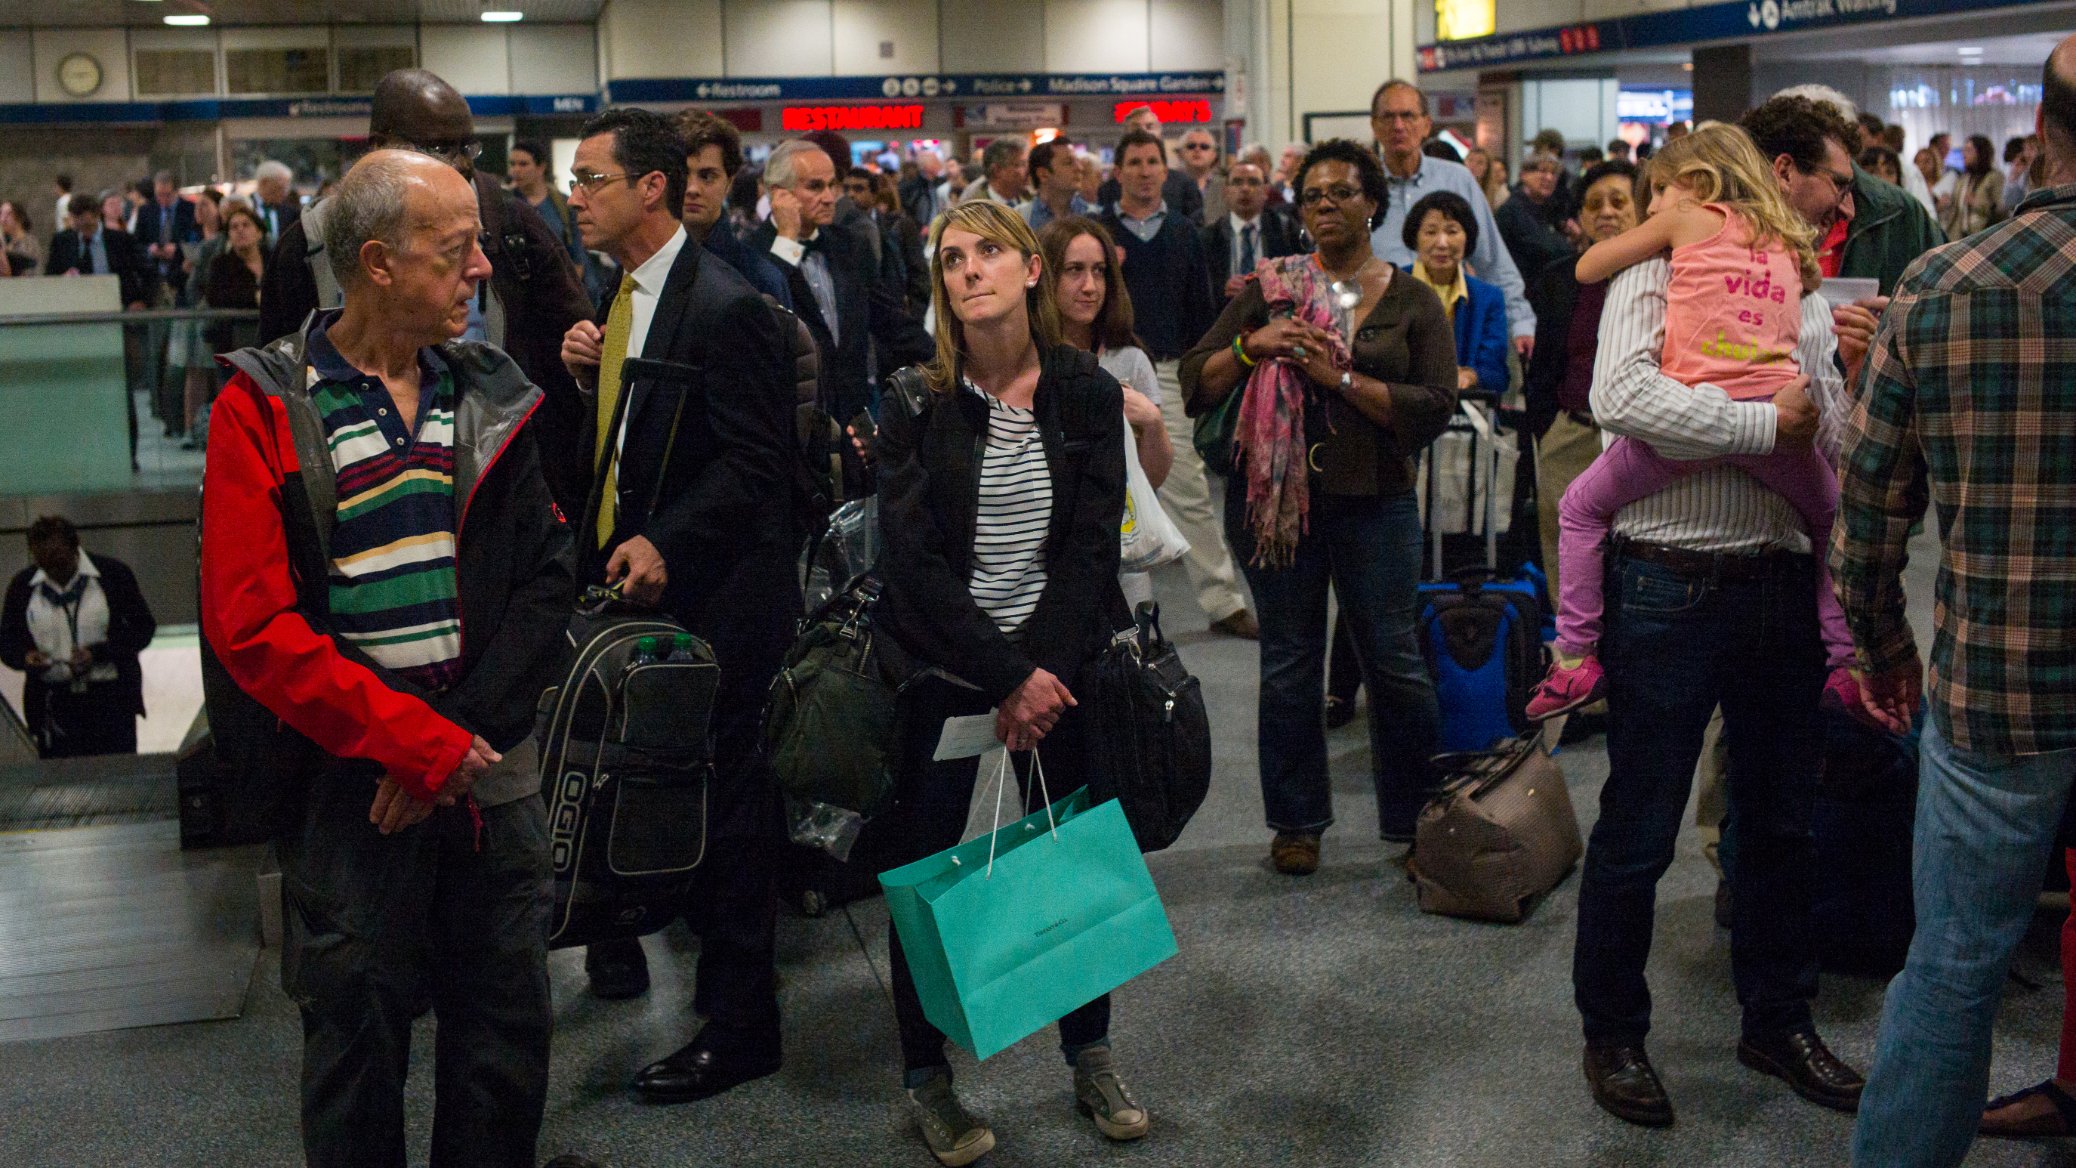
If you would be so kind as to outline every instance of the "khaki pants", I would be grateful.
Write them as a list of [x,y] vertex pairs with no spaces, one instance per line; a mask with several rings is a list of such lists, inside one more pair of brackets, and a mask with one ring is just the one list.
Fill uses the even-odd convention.
[[1192,547],[1184,562],[1201,609],[1212,622],[1222,620],[1246,608],[1234,561],[1224,536],[1222,521],[1212,504],[1206,469],[1193,444],[1194,424],[1185,411],[1178,375],[1179,361],[1157,362],[1155,368],[1162,395],[1161,410],[1174,452],[1173,465],[1157,493],[1165,512],[1174,521]]
[[1569,413],[1560,412],[1549,429],[1536,443],[1537,504],[1542,563],[1552,601],[1559,595],[1558,564],[1559,523],[1558,504],[1566,488],[1597,458],[1602,448],[1600,432],[1597,427],[1576,421]]

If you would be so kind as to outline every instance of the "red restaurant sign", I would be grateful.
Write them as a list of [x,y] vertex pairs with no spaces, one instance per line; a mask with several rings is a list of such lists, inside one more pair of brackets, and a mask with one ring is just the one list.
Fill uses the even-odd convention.
[[1142,107],[1150,107],[1163,125],[1179,123],[1207,123],[1214,120],[1211,100],[1205,99],[1189,99],[1120,100],[1114,104],[1113,121],[1121,125],[1131,112]]
[[789,106],[782,110],[782,128],[788,132],[879,130],[917,130],[922,128],[925,107],[921,104]]

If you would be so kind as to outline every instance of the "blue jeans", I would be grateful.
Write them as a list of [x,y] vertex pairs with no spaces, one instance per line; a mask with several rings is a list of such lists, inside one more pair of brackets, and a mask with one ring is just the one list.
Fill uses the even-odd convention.
[[1919,792],[1914,826],[1913,881],[1917,926],[1905,968],[1888,987],[1876,1052],[1854,1134],[1852,1163],[1873,1166],[1958,1165],[1976,1134],[1988,1086],[1993,1023],[2012,954],[2031,921],[2076,768],[2076,749],[2018,757],[1993,757],[1959,749],[1946,740],[1935,718],[1927,722],[1922,736]]
[[1371,753],[1381,829],[1386,838],[1408,840],[1434,781],[1429,760],[1438,747],[1439,713],[1436,695],[1417,641],[1421,522],[1412,494],[1387,497],[1314,495],[1306,532],[1289,567],[1254,567],[1254,540],[1246,524],[1244,479],[1234,476],[1226,493],[1226,533],[1254,594],[1261,628],[1258,740],[1261,785],[1268,826],[1273,830],[1319,832],[1334,822],[1323,721],[1327,637],[1327,594],[1330,581],[1354,643],[1368,694]]
[[1651,998],[1644,973],[1653,935],[1656,885],[1672,860],[1704,733],[1714,706],[1721,703],[1730,758],[1728,830],[1736,837],[1737,865],[1728,870],[1733,883],[1732,969],[1747,1037],[1767,1037],[1807,1028],[1819,973],[1808,931],[1813,844],[1811,818],[1823,740],[1818,701],[1825,674],[1815,601],[1813,560],[1806,556],[1775,556],[1755,576],[1688,575],[1613,552],[1607,565],[1608,616],[1600,654],[1609,685],[1609,773],[1584,863],[1573,971],[1575,998],[1589,1044],[1641,1043],[1650,1028]]

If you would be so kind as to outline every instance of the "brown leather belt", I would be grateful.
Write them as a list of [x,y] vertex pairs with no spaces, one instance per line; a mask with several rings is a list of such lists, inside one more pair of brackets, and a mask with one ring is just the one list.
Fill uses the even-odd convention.
[[1761,579],[1809,560],[1808,556],[1777,549],[1751,553],[1709,553],[1677,548],[1643,541],[1618,539],[1613,541],[1611,550],[1615,556],[1658,565],[1683,575],[1707,579],[1734,580]]

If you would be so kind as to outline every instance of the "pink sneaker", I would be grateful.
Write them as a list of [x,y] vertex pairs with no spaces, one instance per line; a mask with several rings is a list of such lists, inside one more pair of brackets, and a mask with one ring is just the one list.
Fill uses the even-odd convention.
[[1579,709],[1606,696],[1604,672],[1596,656],[1585,656],[1569,667],[1560,660],[1554,662],[1545,678],[1536,686],[1526,707],[1526,717],[1532,722],[1538,722]]

